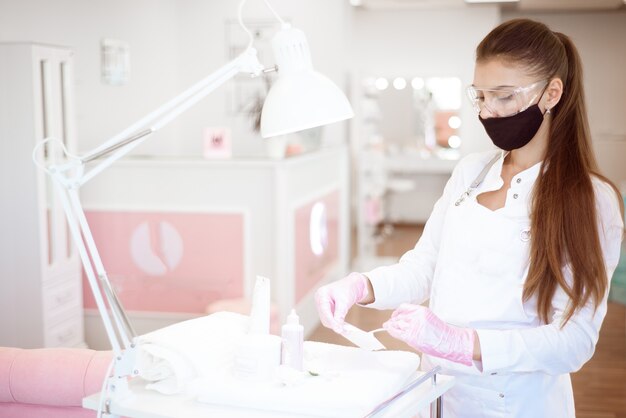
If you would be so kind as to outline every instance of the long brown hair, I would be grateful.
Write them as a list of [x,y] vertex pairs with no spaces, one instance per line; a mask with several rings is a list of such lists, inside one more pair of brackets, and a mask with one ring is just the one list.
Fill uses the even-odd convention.
[[[566,292],[570,300],[561,325],[565,325],[572,315],[591,299],[597,308],[608,288],[608,281],[599,238],[594,190],[591,177],[596,176],[611,185],[619,196],[616,186],[599,173],[591,142],[582,81],[582,68],[579,55],[573,43],[566,35],[552,31],[542,23],[526,19],[515,19],[503,23],[491,31],[477,47],[477,62],[500,58],[506,62],[519,64],[531,74],[539,79],[561,78],[564,87],[560,101],[551,111],[552,117],[547,148],[539,176],[533,191],[531,222],[530,265],[522,296],[526,301],[536,294],[539,319],[548,324],[551,310],[551,303],[558,285]],[[573,281],[568,283],[562,271],[565,265],[571,270]]]

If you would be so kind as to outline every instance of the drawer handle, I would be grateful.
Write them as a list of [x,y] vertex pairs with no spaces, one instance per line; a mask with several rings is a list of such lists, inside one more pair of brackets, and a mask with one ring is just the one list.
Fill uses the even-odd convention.
[[60,343],[64,343],[69,341],[73,338],[75,334],[73,329],[67,329],[66,331],[61,334],[57,334],[57,341]]
[[67,303],[72,300],[73,296],[73,292],[71,291],[66,291],[65,293],[59,294],[56,295],[55,299],[57,303],[57,306]]

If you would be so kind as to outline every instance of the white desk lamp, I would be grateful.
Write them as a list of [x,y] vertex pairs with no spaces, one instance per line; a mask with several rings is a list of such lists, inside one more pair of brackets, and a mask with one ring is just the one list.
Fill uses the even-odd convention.
[[[138,371],[135,367],[136,345],[134,341],[137,336],[125,312],[110,283],[86,219],[78,194],[80,187],[135,148],[149,136],[176,118],[222,84],[241,72],[257,76],[266,71],[278,70],[279,78],[271,89],[263,106],[261,122],[261,133],[263,137],[281,135],[347,119],[354,115],[347,99],[340,89],[328,79],[313,70],[308,44],[302,31],[292,28],[281,19],[266,0],[266,4],[281,23],[282,28],[273,38],[272,44],[277,66],[270,70],[264,70],[257,58],[256,51],[252,46],[252,35],[242,22],[241,13],[246,0],[242,0],[239,5],[239,22],[250,38],[247,49],[239,56],[162,106],[87,153],[80,157],[69,154],[61,142],[66,159],[64,163],[45,166],[39,161],[43,158],[41,146],[55,138],[46,138],[35,147],[33,155],[36,164],[43,167],[52,178],[56,193],[62,204],[72,236],[75,242],[108,337],[115,355],[114,379],[118,391],[127,389],[126,377],[137,375]],[[86,164],[98,159],[94,166],[87,170]]]

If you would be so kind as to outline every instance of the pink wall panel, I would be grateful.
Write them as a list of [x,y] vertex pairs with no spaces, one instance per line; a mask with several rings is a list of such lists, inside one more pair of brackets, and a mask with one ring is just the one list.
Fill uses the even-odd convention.
[[296,209],[295,214],[295,298],[296,304],[323,279],[334,266],[338,260],[339,234],[339,191],[334,191]]
[[[168,212],[88,211],[86,215],[108,276],[125,308],[130,311],[179,312],[203,313],[209,303],[222,298],[243,297],[244,256],[244,219],[242,214],[225,214]],[[88,284],[84,277],[84,308],[95,308],[95,303]]]

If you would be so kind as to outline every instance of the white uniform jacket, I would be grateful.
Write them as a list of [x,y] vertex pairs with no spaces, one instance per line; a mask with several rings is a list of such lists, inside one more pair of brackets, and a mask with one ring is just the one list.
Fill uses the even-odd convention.
[[[371,279],[376,301],[368,306],[379,309],[392,309],[403,303],[421,303],[429,299],[430,308],[443,320],[454,325],[477,329],[482,353],[482,363],[466,366],[426,355],[422,355],[422,368],[426,370],[435,365],[442,365],[444,373],[457,376],[457,384],[444,397],[444,416],[452,418],[526,417],[575,418],[573,397],[569,373],[577,371],[593,354],[607,306],[606,294],[596,311],[591,302],[576,313],[562,329],[561,321],[568,302],[568,296],[559,287],[553,299],[551,323],[543,325],[538,318],[535,299],[523,302],[522,292],[529,265],[530,224],[529,211],[531,192],[540,170],[540,163],[521,172],[512,179],[503,208],[493,211],[477,203],[476,196],[483,192],[497,190],[503,186],[501,171],[505,154],[500,151],[490,151],[467,156],[459,162],[438,201],[415,248],[406,253],[397,264],[378,268],[365,274]],[[595,193],[600,236],[608,277],[612,276],[618,262],[624,226],[616,194],[609,185],[594,177],[593,182]],[[495,154],[502,153],[477,190],[460,204],[454,205]],[[571,273],[565,265],[563,272],[571,281]]]

